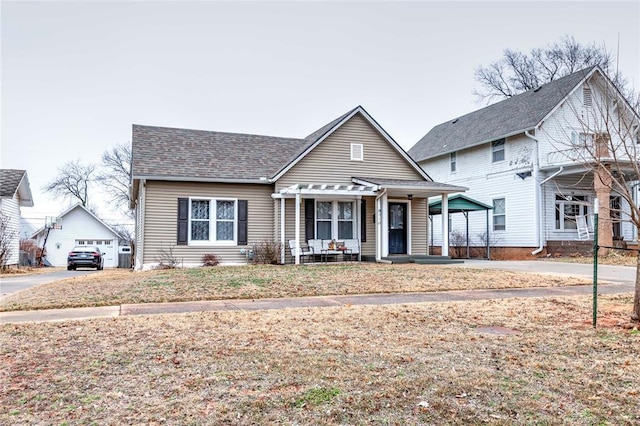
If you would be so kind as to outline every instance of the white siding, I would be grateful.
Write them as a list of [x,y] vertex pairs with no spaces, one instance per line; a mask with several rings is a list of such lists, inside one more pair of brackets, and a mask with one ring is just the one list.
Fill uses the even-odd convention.
[[20,227],[20,214],[19,199],[15,196],[12,198],[8,198],[0,199],[0,210],[8,219],[8,234],[13,236],[10,243],[10,252],[6,262],[6,266],[13,265],[17,265],[19,261],[19,252],[20,248],[19,243],[20,239],[19,235]]
[[[97,245],[104,253],[104,268],[118,267],[118,237],[101,223],[80,207],[76,207],[62,217],[62,229],[50,229],[46,244],[46,259],[54,266],[66,266],[68,253],[72,250],[75,245],[77,240],[87,241],[87,245]],[[44,241],[44,236],[46,229],[39,234],[38,243],[41,247]],[[96,244],[95,241],[110,241],[110,244]]]
[[[535,209],[535,182],[532,176],[522,178],[517,174],[531,171],[534,157],[534,142],[529,138],[522,135],[506,139],[505,148],[505,161],[491,163],[491,143],[457,152],[457,172],[450,172],[449,154],[425,161],[420,164],[434,180],[451,184],[465,186],[469,188],[465,195],[485,204],[492,205],[495,198],[506,198],[506,231],[494,231],[490,229],[492,245],[506,247],[511,246],[532,247],[536,244],[534,207]],[[469,214],[469,235],[471,242],[481,245],[479,236],[486,233],[486,212],[474,212]],[[451,214],[452,226],[449,232],[456,231],[466,235],[466,222],[463,214]],[[441,225],[440,216],[435,216],[432,233],[430,229],[429,240],[433,236],[435,246],[441,245]],[[492,220],[490,212],[490,225]]]

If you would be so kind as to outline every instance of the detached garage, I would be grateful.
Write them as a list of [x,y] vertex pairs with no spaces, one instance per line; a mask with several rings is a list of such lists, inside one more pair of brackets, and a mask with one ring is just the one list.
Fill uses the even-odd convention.
[[97,246],[103,254],[105,268],[118,267],[118,250],[119,236],[113,229],[80,204],[76,204],[64,212],[57,218],[36,232],[32,237],[39,247],[44,247],[46,251],[46,259],[50,265],[64,267],[67,263],[67,254],[76,246]]

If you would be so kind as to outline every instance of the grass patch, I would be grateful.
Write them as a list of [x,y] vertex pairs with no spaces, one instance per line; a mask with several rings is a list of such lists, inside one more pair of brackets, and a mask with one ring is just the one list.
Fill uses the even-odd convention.
[[340,394],[339,390],[335,388],[326,388],[322,387],[320,388],[313,388],[308,390],[298,399],[294,402],[294,406],[298,408],[303,408],[307,406],[317,406],[323,404],[329,403],[332,399]]
[[[602,296],[599,301],[599,328],[592,329],[590,296],[377,306],[349,306],[240,312],[236,311],[144,316],[0,326],[0,424],[191,424],[214,425],[297,424],[301,425],[388,424],[603,424],[630,425],[639,423],[640,365],[637,360],[640,335],[616,325],[627,322],[629,313],[619,308],[630,304],[632,296]],[[479,331],[491,326],[519,331],[513,334],[493,334]]]
[[0,307],[2,311],[110,305],[155,302],[211,300],[245,298],[271,298],[330,295],[423,292],[491,288],[495,289],[576,285],[590,283],[585,279],[546,276],[513,272],[442,266],[412,265],[390,265],[364,263],[352,264],[293,266],[256,265],[135,272],[124,270],[108,270],[86,276],[79,276],[49,284],[39,286],[1,298]]

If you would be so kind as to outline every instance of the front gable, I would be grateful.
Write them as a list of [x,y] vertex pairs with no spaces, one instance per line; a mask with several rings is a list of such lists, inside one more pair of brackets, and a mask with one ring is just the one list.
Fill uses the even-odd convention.
[[290,168],[276,178],[276,190],[300,183],[321,183],[325,184],[350,183],[352,178],[358,176],[374,176],[379,178],[427,181],[428,177],[392,139],[371,120],[361,108],[357,108],[355,113],[340,123],[293,163]]

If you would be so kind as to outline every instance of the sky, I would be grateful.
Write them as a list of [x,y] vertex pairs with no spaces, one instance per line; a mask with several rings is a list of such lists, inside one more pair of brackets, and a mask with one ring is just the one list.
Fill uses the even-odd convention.
[[[85,164],[98,163],[103,152],[118,144],[131,143],[131,124],[140,124],[302,138],[356,106],[361,104],[406,151],[435,125],[487,105],[475,96],[474,70],[498,60],[505,48],[524,51],[558,42],[565,33],[583,44],[597,43],[618,55],[619,69],[637,91],[640,87],[640,2],[584,1],[553,2],[499,1],[426,1],[230,2],[208,1],[1,1],[0,5],[1,33],[1,133],[0,168],[26,169],[36,206],[22,209],[23,215],[38,227],[44,225],[44,217],[57,215],[74,203],[69,199],[53,199],[41,189],[56,176],[58,167],[76,159]],[[90,197],[102,219],[110,223],[126,223],[121,214],[110,209],[108,198],[96,187]]]

